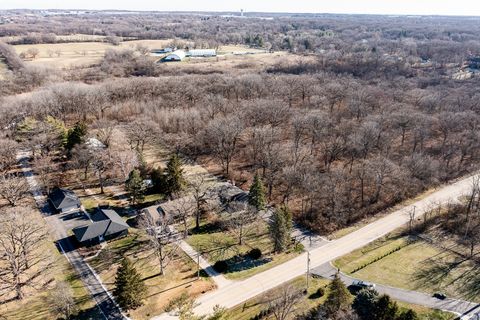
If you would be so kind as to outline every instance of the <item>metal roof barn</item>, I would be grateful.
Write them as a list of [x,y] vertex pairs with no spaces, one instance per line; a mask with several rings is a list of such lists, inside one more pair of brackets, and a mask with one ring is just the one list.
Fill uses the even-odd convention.
[[186,56],[185,51],[181,50],[176,50],[162,59],[161,61],[167,62],[170,61],[182,61],[185,57]]
[[187,52],[187,56],[192,57],[215,57],[216,55],[216,50],[214,49],[192,49]]

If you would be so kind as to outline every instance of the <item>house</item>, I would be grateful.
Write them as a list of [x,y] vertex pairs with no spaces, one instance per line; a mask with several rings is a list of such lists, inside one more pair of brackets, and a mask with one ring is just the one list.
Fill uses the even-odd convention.
[[163,222],[169,224],[179,220],[180,214],[186,211],[190,211],[189,214],[193,214],[195,206],[195,201],[193,196],[188,196],[170,201],[155,205],[145,208],[141,211],[141,214],[149,215],[150,219],[157,224],[161,224]]
[[214,57],[217,55],[215,49],[191,49],[193,50],[189,50],[186,54],[187,57]]
[[165,57],[160,60],[162,62],[167,62],[182,61],[186,56],[186,55],[185,51],[181,50],[177,50],[175,51],[174,51]]
[[73,191],[66,189],[58,188],[54,188],[50,193],[48,199],[51,204],[55,209],[56,213],[60,213],[75,212],[79,211],[81,207],[81,203],[79,199]]
[[[178,222],[185,211],[189,211],[188,214],[191,215],[195,213],[196,209],[196,201],[192,195],[169,201],[142,209],[140,213],[142,215],[149,215],[150,219],[157,224],[164,222],[167,224]],[[234,202],[248,202],[248,193],[230,183],[220,183],[215,188],[211,189],[206,201],[202,205],[203,208],[208,211],[216,211],[218,212],[226,210]]]
[[99,208],[91,217],[92,222],[88,225],[75,228],[72,230],[77,240],[84,245],[92,245],[97,244],[103,241],[108,240],[127,235],[129,226],[113,209],[101,209]]

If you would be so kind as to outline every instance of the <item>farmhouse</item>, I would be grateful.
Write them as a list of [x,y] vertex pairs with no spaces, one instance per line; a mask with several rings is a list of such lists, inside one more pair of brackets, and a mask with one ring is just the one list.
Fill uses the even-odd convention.
[[129,226],[113,209],[99,209],[95,213],[90,216],[93,222],[88,225],[75,228],[72,230],[77,240],[84,245],[92,245],[97,244],[103,241],[127,235]]
[[216,55],[216,50],[214,49],[191,49],[193,50],[189,50],[186,54],[186,56],[191,57],[215,57]]
[[168,55],[162,59],[160,60],[163,62],[182,61],[186,56],[186,55],[185,51],[181,50],[176,50]]
[[78,211],[81,207],[81,203],[80,201],[73,191],[59,188],[54,188],[50,193],[48,199],[51,204],[54,208],[57,213],[61,213],[74,212]]

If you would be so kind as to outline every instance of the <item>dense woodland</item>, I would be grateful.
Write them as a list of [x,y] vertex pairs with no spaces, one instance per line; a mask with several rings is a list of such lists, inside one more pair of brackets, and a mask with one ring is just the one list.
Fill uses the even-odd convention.
[[[77,16],[27,17],[0,26],[0,36],[18,36],[22,43],[49,42],[56,37],[44,39],[30,32],[58,35],[76,33],[151,39],[174,38],[204,47],[230,43],[238,43],[289,51],[299,56],[296,63],[279,63],[260,69],[241,69],[233,73],[212,66],[211,72],[197,72],[194,67],[169,73],[138,50],[109,51],[100,64],[79,70],[56,71],[23,66],[4,43],[0,49],[11,70],[0,84],[0,121],[5,133],[0,142],[11,147],[1,149],[1,158],[7,160],[15,142],[30,146],[44,145],[47,155],[55,142],[52,118],[70,128],[80,121],[96,132],[117,126],[124,131],[133,149],[141,150],[145,143],[158,142],[187,157],[206,165],[245,188],[251,184],[253,174],[258,172],[266,185],[271,203],[288,203],[298,220],[318,232],[325,233],[351,224],[431,187],[463,175],[478,168],[480,144],[478,78],[462,81],[454,81],[447,75],[470,57],[480,54],[480,34],[478,20],[435,17],[313,16],[276,16],[271,20],[179,15],[120,15],[95,13]],[[18,132],[27,116],[48,123],[30,132],[27,137]],[[422,61],[429,61],[429,68],[418,68]],[[301,52],[313,58],[306,63]]]

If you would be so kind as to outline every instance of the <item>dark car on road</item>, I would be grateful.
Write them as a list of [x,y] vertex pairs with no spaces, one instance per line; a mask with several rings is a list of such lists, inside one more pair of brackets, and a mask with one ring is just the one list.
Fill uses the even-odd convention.
[[434,293],[433,296],[434,297],[438,299],[442,300],[446,299],[446,295],[442,293]]

